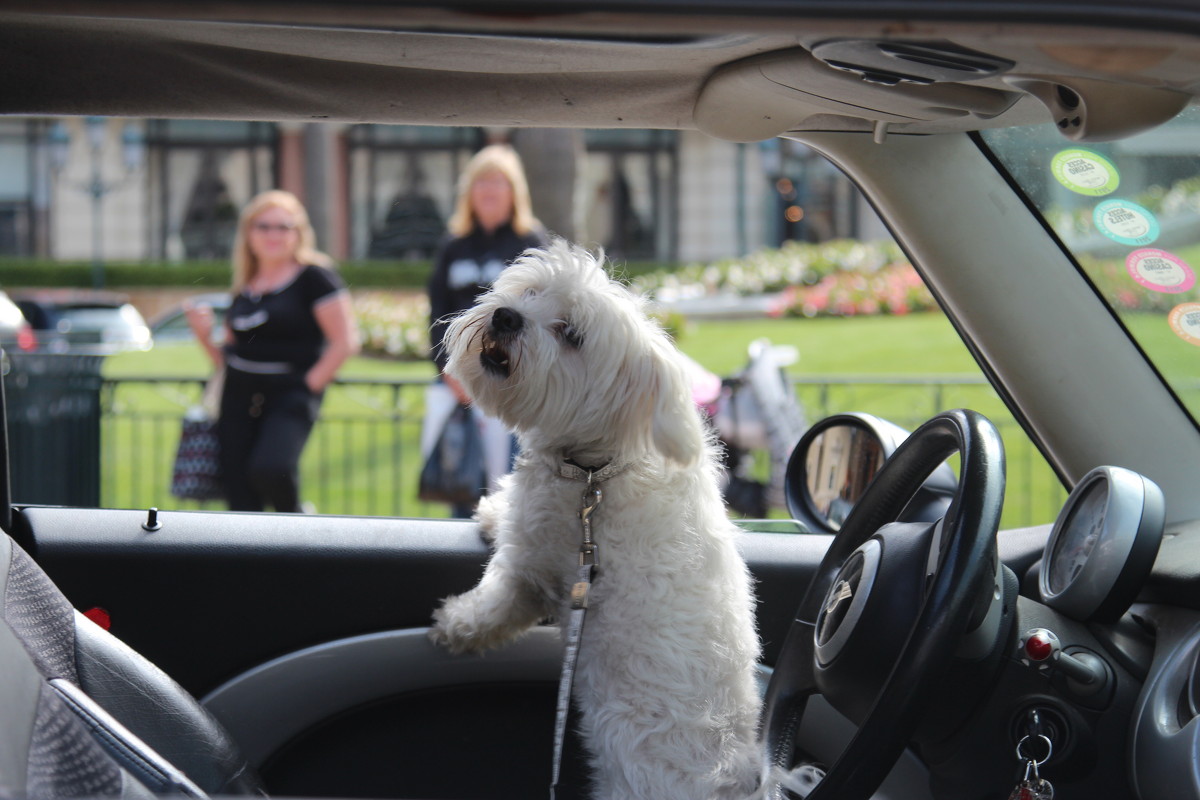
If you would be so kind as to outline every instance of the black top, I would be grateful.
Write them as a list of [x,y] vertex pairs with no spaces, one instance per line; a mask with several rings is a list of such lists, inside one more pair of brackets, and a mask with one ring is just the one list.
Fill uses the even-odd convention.
[[316,305],[345,289],[345,285],[338,274],[332,270],[309,264],[303,268],[290,283],[264,295],[258,295],[245,289],[233,298],[227,317],[234,341],[226,350],[238,360],[271,364],[287,363],[296,372],[306,371],[318,360],[327,341],[313,312]]
[[491,233],[476,228],[466,236],[448,239],[441,245],[428,286],[431,314],[431,354],[439,369],[444,369],[448,356],[443,350],[442,343],[449,322],[448,318],[471,307],[477,297],[487,291],[501,271],[527,249],[547,245],[547,239],[543,232],[535,231],[525,235],[517,234],[507,222]]

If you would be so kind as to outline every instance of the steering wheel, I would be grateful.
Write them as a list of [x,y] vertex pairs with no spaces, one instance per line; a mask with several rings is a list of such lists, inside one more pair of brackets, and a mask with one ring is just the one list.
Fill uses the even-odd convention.
[[[980,599],[992,600],[992,579],[997,567],[996,537],[1004,495],[1005,473],[1003,445],[996,429],[984,416],[972,411],[954,409],[930,419],[900,445],[879,471],[838,531],[802,601],[775,666],[766,695],[763,722],[768,767],[790,769],[795,740],[808,697],[820,693],[859,725],[856,735],[809,795],[809,800],[866,800],[877,790],[916,732],[925,711],[935,703],[941,681],[964,634],[981,618]],[[894,523],[926,477],[955,452],[960,453],[960,480],[946,515],[936,525]],[[881,663],[873,677],[863,661]],[[771,797],[783,797],[784,790],[776,786]],[[872,588],[876,589],[876,603],[869,603]],[[896,616],[897,605],[908,609]],[[882,614],[891,620],[872,620]]]

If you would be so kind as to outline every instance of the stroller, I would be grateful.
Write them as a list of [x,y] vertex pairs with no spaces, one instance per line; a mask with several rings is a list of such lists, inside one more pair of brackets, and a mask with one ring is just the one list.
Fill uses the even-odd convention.
[[[728,508],[746,517],[766,518],[771,509],[785,509],[784,480],[788,460],[796,443],[807,428],[805,415],[784,369],[799,358],[795,347],[773,345],[765,338],[750,343],[748,363],[736,375],[722,380],[702,370],[693,381],[696,401],[706,412],[724,448],[724,496]],[[764,456],[768,459],[767,480],[762,480],[755,460]]]

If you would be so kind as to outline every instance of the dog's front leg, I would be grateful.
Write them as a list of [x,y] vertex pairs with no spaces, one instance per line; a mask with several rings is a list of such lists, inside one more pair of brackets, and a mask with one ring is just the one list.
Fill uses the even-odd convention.
[[479,584],[469,592],[447,598],[434,614],[434,625],[430,632],[430,639],[455,653],[476,652],[500,646],[525,632],[539,621],[554,612],[545,592],[529,579],[528,571],[513,563],[511,547],[501,547],[490,561]]

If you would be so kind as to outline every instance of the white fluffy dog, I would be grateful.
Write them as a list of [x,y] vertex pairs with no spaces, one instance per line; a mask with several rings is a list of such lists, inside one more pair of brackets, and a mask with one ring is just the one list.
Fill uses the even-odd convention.
[[639,298],[606,276],[596,257],[558,240],[546,251],[529,251],[500,275],[491,291],[449,326],[449,373],[463,384],[476,403],[518,431],[522,454],[499,492],[483,501],[477,518],[494,539],[495,551],[478,586],[446,601],[436,613],[432,639],[456,652],[478,651],[508,642],[549,616],[566,621],[581,542],[582,468],[596,470],[604,498],[590,518],[599,554],[573,687],[584,741],[591,756],[595,797],[650,800],[740,798],[755,792],[760,766],[756,737],[760,701],[753,672],[759,652],[749,574],[735,546],[736,528],[728,520],[718,486],[712,446],[691,397],[684,365],[663,331],[645,316]]

